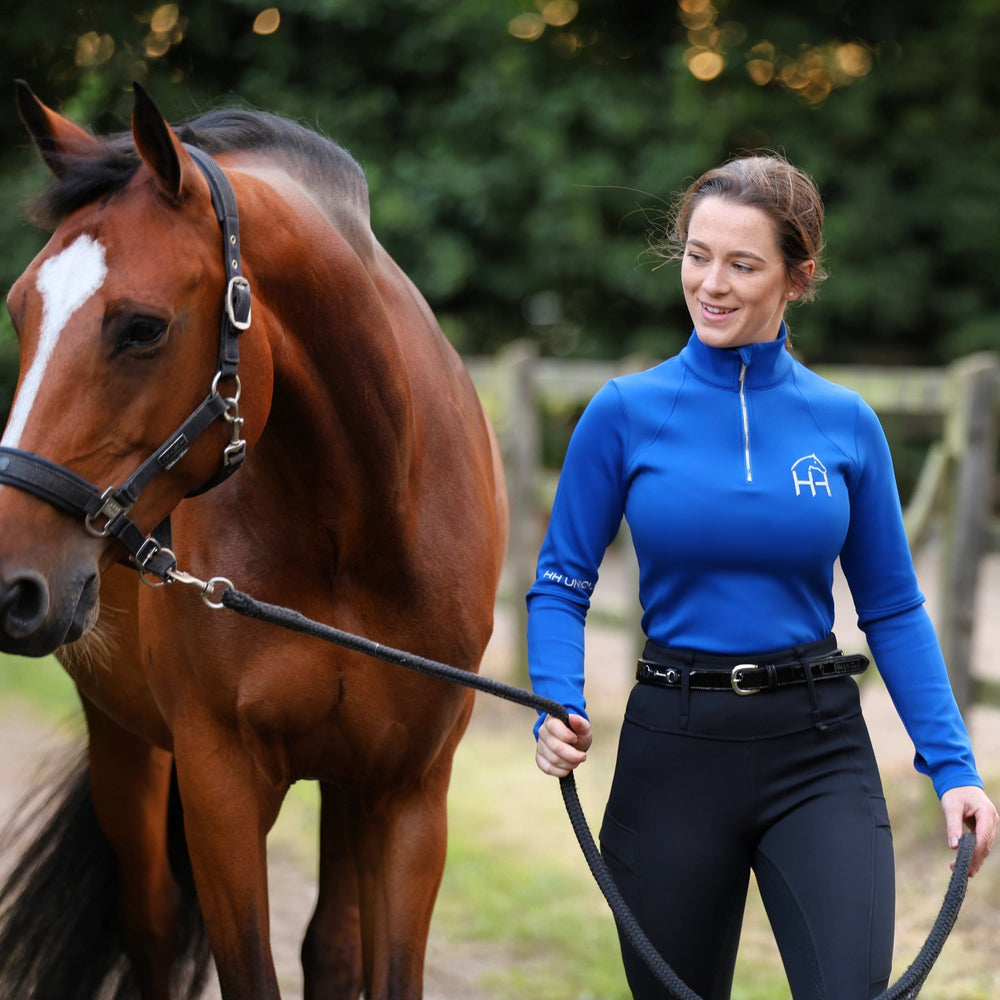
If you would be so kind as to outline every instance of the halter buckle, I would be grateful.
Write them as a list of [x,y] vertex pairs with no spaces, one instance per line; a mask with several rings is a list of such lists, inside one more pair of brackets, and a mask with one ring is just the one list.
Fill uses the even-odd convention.
[[[85,520],[85,528],[94,538],[106,538],[110,533],[110,524],[118,517],[129,513],[131,505],[122,504],[118,498],[114,487],[109,487],[100,495],[101,505],[95,513],[86,515]],[[105,520],[103,525],[98,525],[97,519],[103,517]]]
[[[225,306],[228,319],[234,328],[241,331],[248,329],[251,324],[251,292],[248,280],[243,275],[236,275],[230,279],[225,296]],[[240,315],[237,319],[237,309]]]

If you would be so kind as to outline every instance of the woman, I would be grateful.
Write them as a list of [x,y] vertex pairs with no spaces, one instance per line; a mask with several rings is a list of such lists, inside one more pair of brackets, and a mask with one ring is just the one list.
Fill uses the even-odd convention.
[[[547,715],[536,726],[538,767],[562,777],[583,762],[593,739],[583,697],[583,625],[604,552],[625,516],[637,552],[646,645],[623,722],[616,769],[601,832],[602,853],[628,905],[668,963],[704,1000],[725,1000],[730,994],[750,869],[754,870],[795,999],[864,1000],[885,990],[891,969],[894,904],[892,833],[854,678],[868,661],[840,654],[833,634],[832,568],[840,558],[869,647],[916,749],[915,766],[930,777],[941,800],[949,844],[955,848],[965,825],[977,833],[972,873],[982,865],[997,831],[997,810],[987,798],[913,570],[886,440],[874,413],[855,393],[821,379],[796,362],[786,348],[785,309],[791,301],[811,299],[821,278],[823,204],[811,179],[778,156],[737,158],[699,178],[680,198],[672,233],[694,331],[681,354],[648,371],[610,381],[590,402],[571,438],[528,606],[529,662],[534,689],[568,708],[570,727]],[[623,938],[623,960],[636,998],[662,997],[663,990]]]

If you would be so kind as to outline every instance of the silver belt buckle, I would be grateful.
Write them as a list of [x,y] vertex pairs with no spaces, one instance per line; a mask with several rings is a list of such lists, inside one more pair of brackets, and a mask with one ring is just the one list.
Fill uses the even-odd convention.
[[749,690],[741,687],[741,679],[742,671],[750,669],[756,669],[758,665],[745,663],[734,666],[731,672],[731,685],[732,689],[737,695],[744,696],[754,695],[760,692],[761,688],[754,688]]

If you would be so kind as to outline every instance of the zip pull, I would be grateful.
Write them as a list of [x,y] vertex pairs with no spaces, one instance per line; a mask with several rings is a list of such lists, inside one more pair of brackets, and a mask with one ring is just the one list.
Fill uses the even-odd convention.
[[745,392],[745,378],[748,367],[744,361],[741,365],[739,380],[739,395],[743,430],[744,446],[744,458],[746,473],[746,482],[753,482],[751,462],[748,413]]

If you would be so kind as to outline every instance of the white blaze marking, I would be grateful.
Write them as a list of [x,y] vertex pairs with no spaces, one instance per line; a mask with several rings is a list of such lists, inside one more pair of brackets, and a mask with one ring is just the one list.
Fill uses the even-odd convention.
[[18,393],[0,444],[14,448],[19,447],[19,441],[61,333],[70,318],[101,286],[107,273],[104,247],[88,235],[82,235],[57,255],[46,260],[39,268],[36,285],[42,297],[43,307],[40,335],[35,355]]

